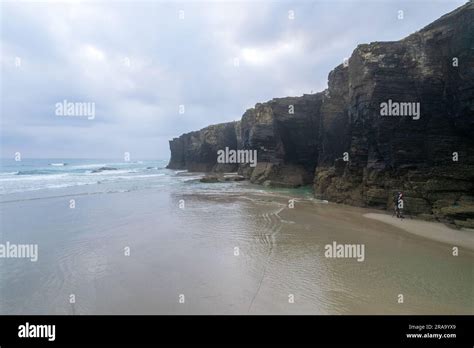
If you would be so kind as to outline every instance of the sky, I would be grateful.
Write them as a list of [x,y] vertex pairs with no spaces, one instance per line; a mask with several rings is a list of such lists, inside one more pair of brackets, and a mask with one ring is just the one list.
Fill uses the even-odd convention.
[[[239,120],[246,109],[276,97],[294,96],[321,91],[327,87],[327,74],[349,56],[358,44],[380,41],[399,40],[465,3],[457,0],[390,0],[240,1],[11,1],[1,1],[0,10],[1,65],[0,88],[1,106],[0,157],[11,158],[20,151],[22,158],[122,158],[127,151],[133,159],[169,159],[169,140],[183,133],[200,129],[211,124]],[[57,103],[85,103],[94,110],[93,116],[75,108],[70,115],[58,114]]]

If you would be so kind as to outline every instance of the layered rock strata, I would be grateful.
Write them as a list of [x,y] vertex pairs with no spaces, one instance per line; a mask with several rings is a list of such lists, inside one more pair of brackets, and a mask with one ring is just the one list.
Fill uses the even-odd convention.
[[[393,209],[393,195],[400,190],[405,194],[404,207],[407,214],[448,222],[465,227],[474,227],[474,3],[468,3],[401,41],[362,44],[355,49],[348,61],[331,71],[328,78],[328,87],[324,92],[298,97],[276,98],[247,110],[240,121],[210,126],[198,131],[185,134],[170,141],[171,157],[169,168],[209,172],[224,172],[237,171],[252,182],[272,186],[293,187],[312,184],[316,197],[340,203],[388,209]],[[238,150],[256,150],[258,155],[257,165],[229,163],[223,164],[217,162],[217,151],[226,147]]]

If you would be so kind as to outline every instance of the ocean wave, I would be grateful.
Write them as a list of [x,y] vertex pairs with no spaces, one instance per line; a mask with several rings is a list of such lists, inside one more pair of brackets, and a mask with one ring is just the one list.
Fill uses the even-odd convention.
[[[77,168],[72,171],[58,170],[49,171],[44,169],[26,170],[15,172],[2,173],[0,177],[0,195],[41,190],[51,190],[84,185],[110,184],[120,186],[120,190],[124,189],[128,190],[130,185],[135,181],[140,182],[140,186],[156,184],[157,181],[161,181],[160,177],[171,176],[168,174],[148,170],[144,168],[131,168],[112,170],[107,170],[99,172],[93,172],[93,170],[78,170]],[[120,184],[120,182],[127,182],[127,184]]]
[[93,184],[97,184],[97,182],[76,182],[74,183],[66,183],[60,184],[48,185],[44,188],[52,189],[53,188],[61,188],[77,186],[89,185]]
[[74,165],[70,166],[71,169],[91,169],[103,167],[107,166],[107,164],[106,163],[103,163],[99,164],[92,164]]
[[14,171],[16,172],[6,172],[0,173],[0,176],[17,175],[18,173],[18,171]]
[[55,189],[71,187],[89,185],[97,184],[99,182],[69,182],[71,183],[53,184],[48,184],[41,186],[31,187],[27,187],[15,188],[8,190],[8,192],[3,191],[2,194],[6,194],[28,192],[51,189]]
[[23,173],[21,174],[16,174],[9,177],[6,177],[0,178],[0,182],[4,182],[13,181],[15,182],[20,181],[30,181],[51,180],[55,180],[61,178],[63,178],[69,175],[68,173],[62,173],[58,174],[58,173],[54,174],[52,173],[48,175],[40,174],[27,174]]
[[114,163],[98,163],[82,164],[67,166],[73,169],[98,169],[104,167],[123,167],[121,168],[122,170],[124,166],[129,166],[132,164],[138,164],[138,162],[118,162]]
[[39,170],[22,170],[18,171],[15,175],[42,175],[53,174],[57,172],[50,170],[37,169]]
[[68,164],[66,163],[61,162],[59,163],[51,163],[48,165],[53,166],[64,166]]
[[96,172],[92,171],[89,173],[88,174],[95,176],[110,176],[120,174],[122,174],[135,173],[128,169],[124,170],[114,169],[112,170],[104,170],[98,171]]
[[99,183],[108,182],[112,182],[116,180],[130,180],[148,178],[165,176],[165,174],[150,174],[148,175],[140,175],[122,176],[124,175],[115,176],[103,179],[101,179]]

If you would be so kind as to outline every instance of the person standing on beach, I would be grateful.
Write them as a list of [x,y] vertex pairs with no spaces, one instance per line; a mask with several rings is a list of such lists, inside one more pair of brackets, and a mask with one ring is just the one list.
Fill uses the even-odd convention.
[[397,217],[402,219],[404,218],[403,215],[403,194],[400,190],[397,195],[396,209]]
[[393,197],[394,210],[394,214],[391,216],[395,215],[398,218],[403,218],[403,212],[402,214],[403,206],[403,193],[400,191],[398,191]]

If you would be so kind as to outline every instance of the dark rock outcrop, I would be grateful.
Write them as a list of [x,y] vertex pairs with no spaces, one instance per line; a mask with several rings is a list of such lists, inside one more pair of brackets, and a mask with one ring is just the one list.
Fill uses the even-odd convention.
[[[379,42],[358,46],[350,58],[345,84],[349,87],[347,105],[350,143],[345,145],[349,160],[339,164],[341,168],[320,164],[315,174],[314,186],[316,195],[332,201],[356,205],[393,208],[392,197],[397,190],[405,193],[405,211],[414,214],[433,214],[439,219],[446,218],[452,222],[474,218],[464,198],[474,196],[474,94],[474,4],[469,3],[436,21],[425,28],[398,42]],[[420,118],[381,116],[380,105],[389,100],[400,102],[417,102],[420,106]],[[343,138],[349,133],[341,126],[338,138]]]
[[237,148],[237,137],[236,128],[240,122],[231,122],[208,126],[200,130],[184,134],[170,141],[171,158],[167,168],[172,169],[188,169],[189,171],[202,172],[218,171],[227,172],[232,172],[237,170],[237,164],[221,164],[217,163],[217,151],[226,147],[234,149]]
[[319,110],[323,99],[323,93],[299,97],[277,98],[265,103],[259,103],[253,108],[246,111],[241,119],[241,141],[239,145],[243,149],[257,150],[258,156],[258,162],[255,169],[248,165],[242,165],[239,171],[253,182],[261,184],[268,180],[285,183],[295,187],[311,183],[314,171],[316,167],[318,158],[318,143],[320,120]]
[[211,174],[208,174],[201,178],[199,182],[208,183],[229,182],[243,181],[246,179],[243,176],[231,173],[229,174],[224,174],[220,173],[216,174],[215,173]]
[[117,170],[117,168],[109,167],[100,167],[100,168],[92,170],[91,173],[99,173],[105,171],[112,171]]
[[[170,168],[198,171],[237,171],[252,182],[273,186],[294,187],[312,183],[317,197],[340,203],[392,209],[394,192],[404,191],[406,213],[453,223],[459,226],[474,228],[474,3],[468,3],[401,41],[365,43],[356,47],[347,64],[337,66],[328,76],[328,90],[316,94],[274,99],[246,111],[240,121],[208,127],[200,131],[186,134],[170,142],[171,154]],[[258,160],[256,167],[246,165],[216,164],[217,150],[226,148],[257,150]],[[403,116],[383,116],[382,103],[398,103],[414,103],[410,114]],[[415,106],[419,106],[419,115],[415,111]]]

